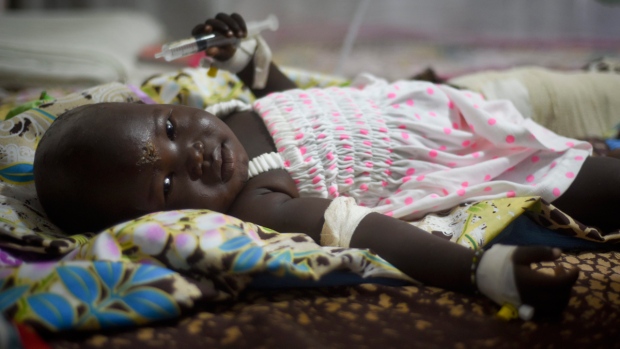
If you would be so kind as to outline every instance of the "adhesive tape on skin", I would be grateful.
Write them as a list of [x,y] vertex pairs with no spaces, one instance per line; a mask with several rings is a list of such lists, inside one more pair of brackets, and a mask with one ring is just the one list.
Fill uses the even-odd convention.
[[355,230],[364,217],[373,211],[364,207],[358,206],[353,198],[342,197],[338,197],[331,202],[324,214],[325,222],[320,237],[320,244],[323,246],[332,246],[348,248],[352,237]]
[[268,76],[272,55],[270,48],[261,36],[259,35],[253,37],[244,39],[239,45],[234,55],[226,61],[222,62],[207,58],[201,59],[201,65],[225,70],[236,74],[243,70],[253,59],[255,68],[252,88],[257,89],[261,89],[265,87]]
[[268,78],[270,63],[271,63],[272,55],[270,48],[262,37],[263,36],[256,36],[257,44],[256,50],[254,54],[254,63],[255,67],[253,83],[253,89],[263,89],[265,86]]
[[533,316],[534,310],[531,306],[523,305],[517,290],[514,272],[514,264],[512,260],[512,256],[517,247],[496,244],[483,254],[476,272],[476,277],[478,289],[486,296],[500,305],[509,304],[515,307],[519,307],[518,313],[521,318],[528,321]]

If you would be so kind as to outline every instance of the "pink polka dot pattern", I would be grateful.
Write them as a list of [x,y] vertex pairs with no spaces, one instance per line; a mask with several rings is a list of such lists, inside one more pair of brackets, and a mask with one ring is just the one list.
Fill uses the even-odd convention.
[[330,186],[329,189],[329,194],[334,197],[338,197],[339,193],[338,195],[338,190],[337,186]]
[[294,90],[273,94],[257,101],[253,107],[261,114],[287,169],[302,196],[333,198],[343,195],[352,197],[379,212],[397,217],[426,214],[433,211],[447,209],[467,200],[538,194],[552,200],[566,190],[574,179],[588,154],[586,142],[563,138],[536,125],[523,124],[515,108],[501,101],[486,102],[479,94],[456,90],[448,86],[411,81],[400,81],[396,84],[381,82],[377,84],[370,80],[357,87]]

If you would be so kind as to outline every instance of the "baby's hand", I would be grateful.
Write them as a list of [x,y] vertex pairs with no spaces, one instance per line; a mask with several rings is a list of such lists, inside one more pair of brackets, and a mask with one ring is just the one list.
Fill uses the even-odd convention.
[[554,269],[554,275],[547,274],[531,269],[531,263],[535,263],[545,261],[553,261],[560,257],[560,250],[546,247],[519,247],[515,251],[512,257],[514,265],[514,270],[517,288],[522,302],[533,307],[537,315],[559,315],[568,303],[572,287],[579,275],[579,270],[575,266],[567,270],[562,265],[557,265]]
[[[192,31],[192,35],[196,36],[199,35],[209,34],[214,32],[227,37],[236,37],[243,40],[247,35],[247,29],[245,21],[239,14],[234,13],[230,15],[222,13],[218,13],[215,18],[207,19],[204,24],[197,25]],[[206,50],[207,55],[219,61],[226,61],[232,57],[236,51],[236,45],[227,45],[225,46],[217,46],[211,47]]]

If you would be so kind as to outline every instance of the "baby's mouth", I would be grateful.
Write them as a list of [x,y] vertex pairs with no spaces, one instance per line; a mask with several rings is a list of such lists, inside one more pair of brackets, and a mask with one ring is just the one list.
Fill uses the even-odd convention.
[[233,152],[227,145],[226,143],[222,143],[221,148],[220,146],[221,152],[221,162],[220,175],[221,181],[225,183],[228,182],[233,175],[235,171],[235,166]]

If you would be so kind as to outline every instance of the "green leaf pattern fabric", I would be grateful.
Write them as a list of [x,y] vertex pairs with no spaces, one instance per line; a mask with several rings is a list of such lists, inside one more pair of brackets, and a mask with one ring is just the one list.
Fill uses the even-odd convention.
[[[55,261],[22,263],[13,267],[6,267],[0,270],[0,311],[13,320],[51,331],[74,329],[93,330],[104,328],[134,325],[178,317],[198,300],[218,301],[233,298],[247,287],[255,275],[268,273],[278,277],[287,276],[302,279],[318,280],[323,276],[336,270],[346,270],[364,277],[387,277],[407,281],[411,280],[389,264],[368,251],[352,249],[346,250],[320,247],[303,234],[283,234],[218,213],[206,210],[185,210],[155,213],[115,226],[89,238],[59,238],[38,234],[50,245],[57,241],[72,242],[73,249]],[[40,252],[49,256],[42,247]]]

